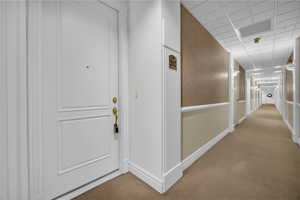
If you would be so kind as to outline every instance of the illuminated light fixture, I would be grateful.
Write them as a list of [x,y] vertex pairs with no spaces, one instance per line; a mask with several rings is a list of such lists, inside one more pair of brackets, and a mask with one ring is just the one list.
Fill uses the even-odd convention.
[[260,71],[264,69],[261,68],[256,68],[252,70],[250,71]]
[[234,71],[234,76],[236,76],[241,72],[237,71],[235,73]]
[[264,73],[262,73],[254,73],[251,75],[260,75]]
[[262,37],[257,37],[255,38],[254,39],[254,43],[257,44],[260,42],[261,38]]
[[278,69],[282,68],[282,66],[274,66],[274,68]]
[[239,39],[241,38],[241,34],[239,30],[235,28],[234,30]]
[[283,71],[275,71],[272,73],[281,73]]

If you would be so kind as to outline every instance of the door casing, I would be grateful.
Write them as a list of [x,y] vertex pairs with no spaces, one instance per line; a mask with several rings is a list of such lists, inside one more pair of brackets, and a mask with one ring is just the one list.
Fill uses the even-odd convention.
[[[28,60],[27,73],[28,91],[27,95],[28,101],[28,148],[29,162],[28,166],[29,178],[29,200],[44,200],[44,193],[45,189],[43,185],[43,163],[42,159],[43,153],[42,151],[43,147],[42,122],[41,118],[43,113],[42,106],[43,101],[42,96],[42,82],[41,78],[42,73],[41,56],[42,49],[41,32],[42,28],[41,17],[43,13],[41,8],[42,4],[42,0],[27,1],[27,50]],[[119,93],[120,131],[120,143],[119,161],[120,165],[119,169],[106,177],[106,176],[75,191],[68,194],[61,198],[72,198],[94,187],[111,178],[128,171],[128,164],[127,166],[129,145],[128,134],[128,113],[129,109],[128,104],[128,60],[127,55],[128,51],[127,30],[127,7],[126,3],[113,2],[106,0],[102,0],[101,2],[116,10],[118,15],[118,65],[119,71],[118,75]]]

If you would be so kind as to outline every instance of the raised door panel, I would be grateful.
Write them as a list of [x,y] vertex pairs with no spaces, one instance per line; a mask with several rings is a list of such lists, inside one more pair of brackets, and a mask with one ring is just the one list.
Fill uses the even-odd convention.
[[59,26],[61,35],[59,43],[61,52],[61,60],[60,79],[61,89],[60,93],[61,109],[70,108],[99,107],[108,106],[110,93],[110,76],[112,68],[108,68],[107,66],[115,64],[110,62],[114,61],[111,57],[115,51],[112,37],[114,37],[114,32],[116,32],[116,28],[113,24],[114,17],[111,11],[101,9],[93,3],[75,2],[77,3],[66,3],[61,5],[61,21]]
[[[105,159],[110,156],[109,135],[111,131],[110,120],[108,116],[100,116],[91,118],[62,120],[60,124],[59,137],[59,174],[65,173],[95,162]],[[77,150],[80,146],[80,151]]]

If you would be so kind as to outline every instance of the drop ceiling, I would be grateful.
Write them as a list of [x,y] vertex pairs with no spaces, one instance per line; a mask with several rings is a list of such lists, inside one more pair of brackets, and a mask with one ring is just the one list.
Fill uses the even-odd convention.
[[[231,52],[235,59],[246,69],[261,68],[267,68],[273,66],[285,65],[293,49],[294,39],[300,35],[300,0],[289,1],[285,0],[254,0],[250,1],[242,0],[237,0],[233,1],[227,0],[183,0],[182,3],[215,38],[224,48]],[[242,38],[238,36],[238,29],[261,22],[270,19],[271,21],[271,30],[266,32],[261,33]],[[257,44],[253,43],[255,37],[261,37],[261,41]]]

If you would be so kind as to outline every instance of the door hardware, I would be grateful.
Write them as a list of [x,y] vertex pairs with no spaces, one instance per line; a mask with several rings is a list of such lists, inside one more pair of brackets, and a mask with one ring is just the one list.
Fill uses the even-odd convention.
[[119,132],[118,121],[118,112],[117,107],[114,107],[112,110],[113,113],[115,117],[115,121],[113,127],[115,135],[116,134],[120,133]]
[[177,70],[177,58],[173,55],[169,55],[169,68],[173,70]]

